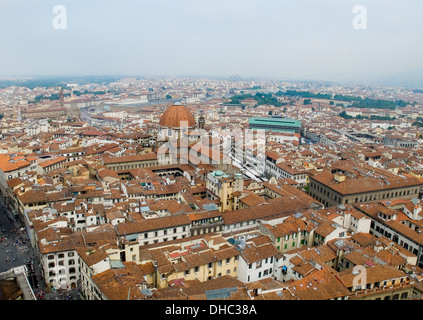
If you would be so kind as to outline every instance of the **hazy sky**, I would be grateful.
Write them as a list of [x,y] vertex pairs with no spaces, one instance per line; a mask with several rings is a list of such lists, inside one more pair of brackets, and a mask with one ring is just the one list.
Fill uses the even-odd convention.
[[[78,74],[199,75],[221,76],[236,75],[280,78],[343,79],[366,79],[423,69],[423,1],[415,0],[208,0],[0,0],[0,75],[38,74],[49,75]],[[357,30],[353,28],[353,8],[357,5],[363,5],[367,10],[367,30]],[[57,5],[65,5],[67,16],[67,30],[54,30],[52,23],[55,16],[52,9]]]

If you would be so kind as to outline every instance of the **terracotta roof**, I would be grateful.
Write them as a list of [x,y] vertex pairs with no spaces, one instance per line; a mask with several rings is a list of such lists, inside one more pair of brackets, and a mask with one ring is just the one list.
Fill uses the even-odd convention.
[[108,300],[125,300],[129,298],[129,300],[139,300],[147,298],[139,289],[140,285],[146,282],[144,278],[146,274],[143,266],[139,266],[134,262],[123,262],[125,268],[110,269],[99,274],[93,276],[92,279],[103,294],[105,295]]
[[279,252],[273,244],[266,244],[258,246],[257,246],[247,243],[245,249],[241,251],[241,256],[245,261],[248,264],[268,258],[273,257],[279,254]]
[[147,154],[138,155],[134,155],[119,157],[115,157],[103,158],[103,160],[104,164],[110,164],[123,163],[130,162],[145,161],[157,159],[157,154],[155,153],[149,153]]
[[97,263],[102,261],[108,258],[108,255],[106,251],[102,249],[96,248],[77,247],[76,250],[77,251],[80,258],[90,267]]
[[184,225],[188,225],[192,222],[187,215],[182,214],[182,215],[171,216],[162,218],[156,218],[145,220],[141,222],[128,222],[121,224],[117,225],[117,231],[119,235],[135,234],[148,231],[174,227]]
[[[408,275],[400,270],[399,270],[392,266],[375,265],[374,267],[365,268],[366,272],[366,277],[364,277],[365,284],[380,282],[387,280],[395,279],[405,277]],[[353,286],[353,281],[356,276],[352,271],[352,269],[344,270],[340,275],[340,280],[347,289]]]
[[354,179],[348,178],[343,182],[335,182],[333,174],[326,170],[309,178],[315,180],[343,195],[356,194],[375,191],[415,186],[421,186],[423,183],[419,179],[412,177],[388,177],[384,179],[374,178],[362,178]]
[[27,204],[32,203],[39,202],[39,203],[48,201],[47,195],[43,192],[44,191],[31,189],[26,192],[25,193],[18,196],[20,200],[23,204]]
[[[415,230],[402,223],[402,222],[397,220],[393,220],[385,221],[378,217],[378,213],[383,210],[384,214],[388,208],[386,208],[379,203],[373,203],[363,204],[358,204],[354,205],[356,208],[372,218],[373,219],[382,223],[383,223],[393,230],[416,242],[416,243],[423,244],[423,234],[419,233]],[[393,213],[397,212],[398,215],[403,214],[400,210],[396,210],[390,209]]]
[[52,159],[42,162],[38,164],[40,167],[45,168],[49,166],[53,165],[66,160],[68,158],[64,156],[61,156],[54,159]]
[[116,171],[109,169],[102,169],[98,171],[98,176],[103,179],[107,177],[112,177],[120,180],[120,178]]
[[374,236],[368,233],[367,233],[359,232],[361,233],[357,233],[352,236],[351,239],[359,244],[360,246],[365,247],[370,246],[376,244],[377,240],[378,239]]
[[315,202],[305,198],[300,198],[281,197],[272,200],[272,202],[268,204],[264,204],[260,206],[249,208],[241,209],[224,213],[223,217],[225,225],[228,225],[240,222],[263,219],[269,218],[273,216],[287,216],[291,213],[298,210],[304,209],[308,209]]
[[10,162],[10,157],[6,156],[8,157],[1,157],[0,160],[0,169],[4,172],[8,172],[20,169],[26,167],[30,166],[30,162],[29,162],[25,160],[19,160],[14,162]]
[[315,272],[307,276],[302,279],[292,282],[289,286],[290,291],[297,299],[302,300],[324,300],[335,299],[341,297],[348,296],[350,293],[341,283],[337,278],[336,274],[332,272],[327,268],[322,268],[324,269]]
[[249,207],[253,207],[261,204],[266,202],[267,201],[260,196],[254,193],[252,193],[240,199],[239,201],[243,203]]
[[173,128],[179,128],[183,125],[183,121],[187,127],[194,127],[196,123],[195,124],[195,119],[190,110],[186,107],[182,105],[172,105],[167,108],[163,113],[161,117],[159,122],[160,126],[164,127]]

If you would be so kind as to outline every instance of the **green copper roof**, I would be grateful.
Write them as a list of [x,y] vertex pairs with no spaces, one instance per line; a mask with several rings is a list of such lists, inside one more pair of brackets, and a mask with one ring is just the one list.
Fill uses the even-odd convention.
[[229,176],[230,175],[226,174],[223,172],[219,170],[217,170],[211,173],[211,174],[216,177],[219,177],[228,178]]
[[289,126],[293,127],[297,127],[301,126],[301,122],[297,120],[284,118],[271,118],[262,117],[258,118],[250,118],[249,121],[250,124],[255,124],[274,125]]
[[251,129],[262,129],[276,131],[291,132],[298,131],[302,124],[300,121],[292,119],[272,117],[259,117],[255,118],[249,118],[249,125]]

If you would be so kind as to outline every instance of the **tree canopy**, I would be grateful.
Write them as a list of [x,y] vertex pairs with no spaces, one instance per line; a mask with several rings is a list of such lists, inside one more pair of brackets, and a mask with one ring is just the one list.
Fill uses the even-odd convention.
[[270,93],[261,93],[259,92],[254,95],[250,94],[246,94],[236,95],[231,97],[230,100],[229,104],[241,104],[241,101],[247,99],[252,99],[256,101],[257,101],[257,106],[264,105],[272,105],[277,107],[281,107],[282,103],[275,97]]

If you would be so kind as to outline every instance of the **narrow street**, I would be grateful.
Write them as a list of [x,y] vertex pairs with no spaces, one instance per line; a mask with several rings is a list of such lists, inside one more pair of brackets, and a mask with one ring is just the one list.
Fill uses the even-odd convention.
[[8,208],[6,207],[4,198],[0,196],[0,272],[4,272],[13,268],[25,265],[29,271],[28,279],[35,294],[36,293],[41,290],[45,291],[44,282],[41,277],[41,266],[38,256],[32,247],[28,238],[26,231],[21,222],[16,219]]
[[35,253],[30,244],[26,231],[20,222],[15,219],[9,209],[7,209],[5,205],[4,200],[1,196],[0,199],[0,272],[8,270],[11,268],[24,265],[28,262],[33,262],[34,268],[39,267],[39,262]]
[[28,280],[34,292],[38,299],[51,300],[69,300],[78,298],[78,290],[63,292],[46,292],[46,288],[42,274],[41,264],[38,255],[30,243],[27,233],[23,224],[15,218],[9,208],[6,206],[4,197],[0,196],[0,273],[4,272],[13,268],[25,265],[29,271],[28,276]]

